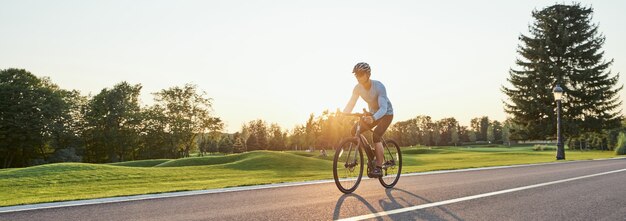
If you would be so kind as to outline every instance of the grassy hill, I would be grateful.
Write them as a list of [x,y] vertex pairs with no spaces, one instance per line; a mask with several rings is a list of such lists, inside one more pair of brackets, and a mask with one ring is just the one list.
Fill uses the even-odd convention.
[[[109,164],[66,163],[50,164],[25,168],[0,170],[0,206],[84,199],[178,191],[207,189],[286,182],[326,179],[332,179],[332,155],[324,157],[316,153],[292,151],[282,152],[256,151],[247,153],[218,156],[196,157],[172,160],[168,159],[146,160]],[[554,162],[554,151],[532,151],[531,147],[518,148],[490,147],[471,148],[461,147],[433,148],[418,148],[412,147],[403,149],[403,173],[413,172],[529,163]],[[593,159],[614,157],[614,153],[607,151],[567,151],[567,160]]]

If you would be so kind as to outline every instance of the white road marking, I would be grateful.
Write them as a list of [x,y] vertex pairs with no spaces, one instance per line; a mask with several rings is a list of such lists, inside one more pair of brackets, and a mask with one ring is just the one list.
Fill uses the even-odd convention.
[[502,194],[514,192],[534,188],[567,182],[582,179],[626,171],[626,169],[620,169],[606,172],[582,176],[566,179],[543,183],[521,187],[509,189],[493,192],[470,196],[453,199],[437,202],[402,208],[393,210],[386,211],[353,217],[348,218],[340,219],[340,221],[348,221],[369,219],[401,213],[423,209],[433,207],[465,201],[481,198]]

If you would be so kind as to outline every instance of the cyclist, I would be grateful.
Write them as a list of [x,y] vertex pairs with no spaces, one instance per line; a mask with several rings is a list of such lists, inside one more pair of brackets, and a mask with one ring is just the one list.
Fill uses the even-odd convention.
[[[375,146],[376,162],[376,166],[372,171],[372,175],[379,177],[382,177],[383,152],[383,146],[381,138],[391,123],[393,118],[393,110],[392,105],[387,95],[384,85],[379,81],[370,79],[371,71],[370,65],[364,62],[360,62],[355,65],[352,72],[359,83],[354,88],[350,99],[343,111],[343,113],[351,113],[357,101],[358,97],[360,97],[367,102],[370,112],[374,114],[371,116],[364,117],[365,128],[361,129],[360,133],[374,127],[372,138]],[[353,133],[355,132],[356,128],[353,128]]]

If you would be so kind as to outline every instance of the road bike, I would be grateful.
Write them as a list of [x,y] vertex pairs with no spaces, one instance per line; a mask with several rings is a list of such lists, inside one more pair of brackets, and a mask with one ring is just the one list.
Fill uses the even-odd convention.
[[[365,152],[367,157],[367,175],[371,178],[376,178],[370,173],[376,165],[376,156],[375,151],[368,141],[362,133],[361,128],[368,128],[363,125],[364,117],[372,115],[364,110],[364,113],[351,113],[342,115],[358,117],[353,128],[356,128],[353,137],[352,135],[343,139],[336,149],[333,162],[333,174],[335,183],[339,190],[344,193],[351,193],[356,190],[362,179],[364,164],[363,152]],[[396,185],[400,177],[402,166],[402,154],[399,146],[395,141],[382,138],[384,156],[382,168],[383,176],[378,178],[381,184],[386,188],[391,188]],[[371,128],[365,131],[372,131]]]

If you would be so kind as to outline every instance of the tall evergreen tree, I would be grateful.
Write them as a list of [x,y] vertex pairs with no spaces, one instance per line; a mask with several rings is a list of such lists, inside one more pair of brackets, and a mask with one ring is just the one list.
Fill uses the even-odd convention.
[[510,69],[508,80],[513,87],[502,87],[502,91],[510,98],[510,102],[505,102],[505,111],[513,116],[512,121],[520,127],[511,131],[512,135],[524,139],[542,139],[555,136],[556,132],[555,106],[552,90],[558,83],[565,91],[563,103],[563,131],[566,135],[575,136],[580,133],[596,131],[617,127],[622,116],[617,108],[621,105],[618,94],[622,87],[616,85],[620,74],[614,74],[606,70],[613,64],[613,60],[607,61],[603,59],[604,53],[601,48],[605,40],[604,36],[598,32],[598,25],[591,23],[593,11],[592,7],[583,7],[576,3],[572,5],[557,4],[538,11],[533,11],[534,23],[529,26],[529,35],[522,34],[519,38],[521,43],[517,51],[521,57],[516,62],[520,69]]
[[238,132],[237,132],[232,136],[234,136],[233,151],[233,153],[242,153],[246,151],[242,137],[240,133]]

